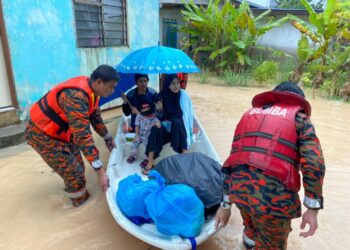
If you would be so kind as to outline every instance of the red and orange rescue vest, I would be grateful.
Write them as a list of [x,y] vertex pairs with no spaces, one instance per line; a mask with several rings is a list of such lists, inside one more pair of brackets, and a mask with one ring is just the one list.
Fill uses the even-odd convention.
[[246,164],[262,170],[268,175],[278,178],[289,190],[297,192],[300,188],[300,176],[298,168],[300,155],[297,143],[298,138],[295,119],[297,113],[303,111],[310,116],[311,109],[309,103],[303,98],[291,93],[279,92],[274,92],[270,91],[256,96],[253,100],[253,108],[247,111],[243,116],[237,126],[235,132],[230,155],[224,164],[224,167],[234,167],[242,164]]
[[33,123],[46,134],[50,136],[67,142],[71,141],[71,137],[72,133],[69,127],[67,117],[63,110],[60,106],[58,102],[58,97],[61,92],[65,89],[75,89],[83,91],[89,99],[89,108],[88,112],[90,116],[98,107],[99,97],[95,97],[95,95],[93,91],[89,85],[89,78],[85,76],[80,76],[68,80],[64,82],[59,84],[52,89],[43,97],[31,107],[30,112],[30,118]]

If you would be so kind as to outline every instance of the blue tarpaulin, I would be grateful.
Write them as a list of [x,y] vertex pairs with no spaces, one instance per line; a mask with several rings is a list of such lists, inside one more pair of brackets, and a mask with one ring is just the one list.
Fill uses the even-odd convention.
[[110,96],[106,98],[105,97],[101,97],[99,105],[100,106],[111,101],[120,97],[121,95],[121,91],[126,92],[135,85],[134,74],[132,73],[119,73],[120,79],[116,88],[115,89],[114,93]]

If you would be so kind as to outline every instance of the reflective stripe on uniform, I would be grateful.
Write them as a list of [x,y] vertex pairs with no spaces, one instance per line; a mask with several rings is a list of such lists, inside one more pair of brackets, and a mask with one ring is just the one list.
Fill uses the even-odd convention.
[[82,196],[86,193],[86,189],[85,187],[79,191],[72,193],[67,193],[69,198],[74,198],[72,199],[77,198],[78,198]]
[[255,241],[251,239],[247,236],[245,235],[247,234],[243,233],[243,240],[246,244],[250,245],[255,246]]

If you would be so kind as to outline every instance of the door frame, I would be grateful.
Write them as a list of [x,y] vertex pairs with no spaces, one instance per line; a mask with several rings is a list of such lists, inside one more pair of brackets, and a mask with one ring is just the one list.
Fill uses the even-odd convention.
[[[173,25],[177,25],[178,21],[176,18],[162,18],[162,40],[164,36],[164,31],[165,33],[167,45],[166,43],[165,45],[163,40],[162,42],[164,46],[166,46],[171,47],[168,39],[169,39],[169,33],[172,32],[173,32],[175,40],[175,47],[173,48],[178,48],[178,33],[175,27],[170,27]],[[171,31],[172,28],[175,31]],[[165,29],[166,26],[166,31]]]
[[11,96],[12,106],[16,108],[20,108],[19,107],[16,90],[14,82],[14,79],[12,66],[10,52],[7,36],[6,28],[3,14],[2,1],[0,0],[0,36],[2,44],[7,75],[8,79],[8,82]]

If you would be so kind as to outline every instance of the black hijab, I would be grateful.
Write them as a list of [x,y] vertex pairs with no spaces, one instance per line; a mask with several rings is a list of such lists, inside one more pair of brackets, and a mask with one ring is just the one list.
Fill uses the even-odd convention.
[[182,118],[183,113],[182,112],[180,104],[180,95],[181,95],[180,91],[177,93],[173,93],[170,89],[170,85],[172,81],[176,78],[179,79],[176,74],[166,74],[163,81],[163,89],[161,92],[162,101],[164,112],[164,118],[167,120],[172,120],[176,118]]
[[[140,108],[140,110],[139,110],[141,114],[146,116],[154,113],[155,111],[155,105],[153,101],[147,96],[149,95],[140,95],[139,97],[138,95],[138,100]],[[147,105],[150,109],[147,111],[143,112],[141,111],[143,107],[146,107]]]

